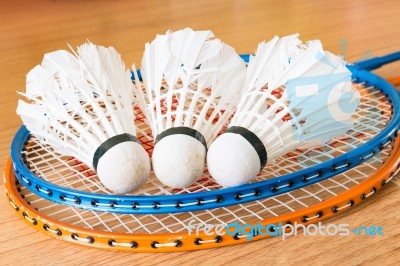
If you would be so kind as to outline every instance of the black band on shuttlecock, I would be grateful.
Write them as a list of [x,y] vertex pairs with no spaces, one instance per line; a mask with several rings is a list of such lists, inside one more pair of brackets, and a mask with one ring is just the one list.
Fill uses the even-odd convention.
[[264,145],[260,139],[252,132],[245,128],[236,126],[232,126],[226,130],[226,133],[233,133],[241,135],[243,137],[253,146],[257,153],[260,160],[261,168],[261,169],[264,168],[267,162],[268,157],[267,156],[267,152]]
[[203,144],[206,150],[207,150],[207,145],[204,136],[198,131],[194,129],[186,127],[172,127],[174,128],[170,128],[164,131],[157,136],[156,139],[155,143],[157,144],[160,140],[166,137],[171,135],[180,134],[187,135],[196,139],[201,143]]
[[140,141],[134,136],[130,134],[125,133],[123,134],[117,135],[110,138],[101,144],[96,150],[93,157],[93,167],[96,172],[97,170],[98,163],[101,157],[109,150],[113,147],[123,142],[131,141],[136,142],[140,144]]

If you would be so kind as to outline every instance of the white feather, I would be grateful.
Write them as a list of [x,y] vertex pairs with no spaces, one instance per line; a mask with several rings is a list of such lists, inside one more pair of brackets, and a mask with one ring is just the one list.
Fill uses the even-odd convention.
[[[351,73],[344,65],[343,60],[323,50],[320,41],[312,41],[307,44],[300,45],[297,34],[279,39],[275,37],[269,42],[260,44],[255,55],[249,62],[247,76],[247,93],[240,103],[237,111],[229,126],[241,126],[252,130],[263,141],[268,153],[269,158],[275,158],[299,145],[303,145],[308,141],[315,143],[313,139],[318,138],[328,140],[344,134],[351,126],[342,126],[338,128],[333,128],[328,125],[321,126],[326,121],[322,118],[300,125],[300,121],[309,119],[322,110],[328,108],[328,104],[321,101],[312,108],[301,110],[296,116],[293,111],[300,106],[289,106],[287,91],[283,90],[282,98],[275,97],[272,92],[282,86],[286,86],[290,80],[311,77],[315,77],[315,82],[318,82],[318,77],[323,78],[328,75],[343,73],[343,92],[353,93],[357,99],[357,93],[352,86],[350,80]],[[285,122],[281,119],[289,113],[293,117],[290,121]],[[352,126],[351,115],[346,117],[348,124]],[[320,93],[329,88],[329,86],[319,87]],[[329,105],[337,105],[338,101],[329,103]],[[293,126],[299,126],[298,131],[293,130]],[[332,82],[339,82],[339,79],[332,79]],[[340,116],[337,121],[345,121]],[[268,101],[269,107],[265,106]]]
[[[145,46],[141,70],[145,90],[143,91],[139,82],[135,81],[136,93],[136,98],[140,107],[143,111],[155,137],[167,129],[174,127],[187,127],[199,131],[204,137],[208,146],[233,114],[244,90],[244,86],[246,66],[240,56],[235,53],[234,49],[217,39],[212,39],[214,36],[211,31],[194,31],[189,28],[175,32],[168,32],[164,35],[157,35],[155,40]],[[158,178],[165,184],[175,187],[184,187],[189,185],[202,175],[203,171],[205,158],[205,150],[202,144],[193,138],[181,135],[181,138],[170,137],[170,142],[156,144],[153,156],[153,169]]]
[[[113,136],[126,133],[136,136],[136,129],[134,123],[133,104],[133,89],[131,79],[131,73],[126,68],[119,54],[112,48],[107,48],[86,43],[78,47],[78,53],[72,54],[63,50],[53,52],[45,55],[41,64],[32,69],[27,75],[27,88],[26,93],[21,93],[32,102],[29,104],[23,101],[19,101],[17,111],[27,128],[44,144],[50,144],[59,153],[74,156],[88,165],[92,166],[93,157],[96,150],[101,144]],[[126,186],[132,189],[130,180],[126,180]]]
[[[245,62],[233,51],[235,50],[217,39],[210,40],[214,35],[209,31],[194,31],[189,28],[175,32],[168,32],[164,35],[158,35],[152,43],[146,43],[141,70],[145,90],[135,89],[140,108],[145,111],[148,122],[152,129],[154,137],[170,127],[187,126],[199,131],[205,136],[207,143],[211,142],[234,112],[237,104],[244,90]],[[172,110],[174,106],[172,102],[175,96],[178,100],[175,111]],[[162,114],[161,100],[165,101],[166,109]],[[218,116],[220,121],[216,124],[211,123],[212,119]],[[207,88],[211,89],[211,93],[205,92]],[[220,115],[223,109],[225,115]],[[164,82],[166,86],[162,86]]]
[[[255,56],[251,56],[247,70],[246,91],[239,104],[236,112],[228,127],[237,126],[246,128],[255,134],[263,143],[266,149],[268,157],[268,163],[272,163],[274,159],[295,148],[302,147],[311,147],[322,144],[334,138],[342,135],[353,126],[352,115],[355,111],[358,103],[359,94],[353,87],[351,81],[351,73],[346,67],[342,59],[323,50],[320,41],[312,41],[302,45],[298,38],[298,34],[280,38],[275,36],[271,41],[260,43]],[[232,136],[226,136],[215,141],[208,151],[208,169],[213,177],[221,184],[228,186],[243,184],[254,178],[259,169],[245,170],[249,164],[253,167],[260,167],[260,162],[250,162],[239,160],[239,154],[235,157],[225,152],[221,147],[235,145],[248,145],[248,143],[229,143],[229,141],[238,141]],[[340,105],[344,105],[347,111],[342,111]],[[223,159],[227,157],[231,158],[229,162]],[[311,96],[303,97],[302,94]]]

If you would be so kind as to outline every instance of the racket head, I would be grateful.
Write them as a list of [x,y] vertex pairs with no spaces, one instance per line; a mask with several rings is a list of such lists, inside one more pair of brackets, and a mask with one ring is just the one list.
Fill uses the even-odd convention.
[[[65,168],[57,169],[58,177],[48,176],[39,171],[35,175],[35,168],[27,166],[26,160],[29,156],[24,153],[28,146],[30,134],[25,127],[21,127],[12,142],[11,155],[16,176],[28,189],[44,198],[59,203],[92,210],[132,214],[144,214],[185,212],[224,207],[270,197],[289,192],[320,181],[341,173],[376,155],[396,137],[400,122],[399,101],[399,96],[395,88],[383,79],[355,65],[350,65],[350,69],[356,82],[364,84],[360,89],[361,95],[372,98],[372,94],[380,94],[374,101],[374,106],[370,106],[360,114],[360,118],[368,112],[375,112],[377,116],[371,119],[378,123],[387,123],[384,127],[378,128],[367,136],[361,131],[368,130],[369,125],[360,128],[359,134],[364,134],[365,139],[359,138],[358,134],[348,135],[350,142],[342,142],[342,149],[333,149],[336,140],[325,146],[321,152],[311,151],[305,152],[294,151],[273,165],[267,166],[257,178],[256,182],[231,188],[222,188],[213,181],[206,170],[202,179],[187,189],[179,190],[170,189],[164,186],[153,176],[147,186],[136,195],[113,195],[108,192],[95,177],[94,173],[89,171],[88,167],[70,158],[63,157],[60,161],[59,155],[52,153],[49,149],[35,152],[30,165],[37,159],[41,163],[46,163],[44,159],[40,161],[35,155],[48,152],[58,164],[65,164]],[[143,115],[139,113],[138,117],[140,138],[146,150],[151,153],[153,146],[149,130],[144,123]],[[67,176],[71,176],[75,180],[72,185],[65,182]],[[303,156],[303,161],[299,166],[294,162]],[[54,163],[48,162],[44,167],[50,169]],[[74,166],[69,165],[69,160],[73,160]],[[92,178],[86,183],[87,175]],[[281,166],[278,170],[273,167],[277,165]],[[313,152],[315,156],[306,155]],[[376,89],[371,89],[373,85]]]
[[[21,193],[30,193],[15,177],[11,159],[9,159],[4,170],[4,181],[7,195],[11,206],[25,222],[36,229],[49,235],[72,243],[99,248],[133,252],[169,252],[202,249],[225,246],[247,242],[246,235],[218,235],[215,231],[211,234],[206,234],[202,231],[196,234],[189,235],[184,226],[188,225],[188,218],[182,221],[182,230],[175,233],[164,229],[155,233],[145,233],[142,227],[135,231],[131,231],[127,227],[131,224],[124,224],[126,233],[116,229],[115,222],[122,222],[126,214],[116,214],[83,210],[64,205],[60,205],[42,198],[33,193],[21,197]],[[400,165],[400,139],[396,138],[394,144],[387,148],[378,157],[372,157],[366,162],[350,170],[351,174],[346,177],[359,175],[364,177],[356,181],[347,187],[345,182],[339,182],[336,188],[324,185],[322,190],[326,190],[337,195],[331,197],[321,198],[305,207],[282,213],[276,216],[272,215],[261,217],[248,223],[253,225],[258,224],[264,226],[276,225],[289,223],[295,223],[306,225],[319,222],[350,209],[373,196],[389,182],[398,173]],[[163,219],[175,216],[185,215],[185,213],[178,214],[130,215],[136,219],[150,219],[148,224],[149,228],[159,225],[167,226],[168,219],[163,223]],[[291,197],[297,196],[296,201],[302,201],[302,196],[309,195],[315,184],[286,194],[292,193]],[[209,222],[208,218],[198,218],[220,211],[215,209],[189,213],[205,224]],[[69,220],[67,212],[80,213],[78,216],[82,219],[79,223]],[[226,224],[230,221],[223,214],[215,220]],[[250,208],[255,205],[241,204],[227,208]],[[262,239],[270,235],[258,235],[252,236],[251,241]],[[369,169],[370,175],[364,174],[363,165],[370,164]],[[260,203],[267,207],[269,199],[264,199]],[[282,195],[273,197],[277,203]],[[109,225],[104,229],[98,229],[105,224]],[[97,221],[103,217],[105,217],[101,224]],[[318,183],[329,182],[329,179]],[[115,221],[111,221],[110,217],[114,217]],[[244,211],[239,209],[239,213]]]

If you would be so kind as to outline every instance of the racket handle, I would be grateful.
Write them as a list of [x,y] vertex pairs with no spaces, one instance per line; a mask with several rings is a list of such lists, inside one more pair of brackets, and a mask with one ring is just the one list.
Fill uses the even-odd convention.
[[372,70],[377,69],[386,64],[394,62],[400,60],[400,51],[393,53],[381,57],[377,57],[369,59],[356,62],[354,64],[363,69],[368,70]]

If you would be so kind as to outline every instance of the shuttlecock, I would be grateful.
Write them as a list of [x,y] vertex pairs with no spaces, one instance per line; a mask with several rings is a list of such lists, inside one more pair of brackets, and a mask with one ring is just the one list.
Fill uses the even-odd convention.
[[31,103],[19,100],[17,111],[26,127],[44,144],[49,144],[59,153],[72,156],[92,167],[96,171],[101,182],[109,189],[116,193],[125,193],[137,189],[147,181],[151,169],[150,158],[136,137],[136,128],[134,124],[133,102],[134,97],[130,71],[126,69],[120,56],[115,49],[111,47],[107,48],[86,43],[78,47],[77,54],[61,50],[45,54],[42,63],[31,70],[27,75],[26,93],[22,93]]
[[342,59],[330,53],[323,50],[320,41],[311,41],[306,44],[302,44],[297,34],[281,38],[275,37],[267,43],[263,42],[258,47],[255,56],[251,56],[247,69],[246,90],[230,123],[226,132],[217,138],[210,146],[207,157],[207,167],[213,178],[220,184],[227,187],[239,185],[251,181],[266,164],[273,162],[275,158],[295,148],[309,148],[323,144],[336,137],[342,135],[354,126],[352,116],[356,109],[359,101],[359,94],[353,87],[351,81],[351,73],[346,67]]
[[246,65],[234,49],[217,39],[212,39],[213,35],[211,31],[194,31],[188,28],[174,32],[168,32],[164,35],[158,35],[151,43],[147,43],[142,61],[141,70],[145,91],[140,88],[141,84],[136,82],[137,99],[156,140],[156,144],[152,156],[153,171],[161,182],[171,187],[187,187],[197,180],[203,174],[207,147],[233,114],[244,88]]

